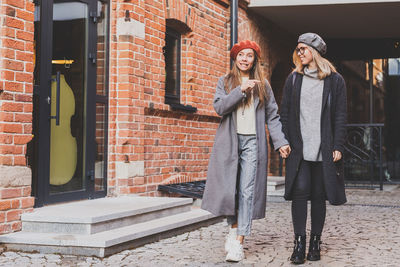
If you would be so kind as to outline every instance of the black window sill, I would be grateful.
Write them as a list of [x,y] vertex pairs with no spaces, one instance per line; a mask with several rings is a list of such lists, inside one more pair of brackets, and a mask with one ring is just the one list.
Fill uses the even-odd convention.
[[179,103],[167,103],[173,110],[186,111],[184,112],[195,113],[197,110],[197,108],[190,105],[183,105]]

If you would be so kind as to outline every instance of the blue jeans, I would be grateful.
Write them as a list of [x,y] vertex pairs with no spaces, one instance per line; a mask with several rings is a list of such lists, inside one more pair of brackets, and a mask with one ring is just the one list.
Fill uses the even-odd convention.
[[237,223],[238,225],[237,234],[240,235],[246,236],[250,235],[252,219],[254,188],[256,174],[257,158],[257,146],[256,135],[242,135],[238,134],[239,152],[239,179],[237,183],[237,193],[236,197],[237,201],[237,207],[236,216],[227,216],[227,222],[231,225]]

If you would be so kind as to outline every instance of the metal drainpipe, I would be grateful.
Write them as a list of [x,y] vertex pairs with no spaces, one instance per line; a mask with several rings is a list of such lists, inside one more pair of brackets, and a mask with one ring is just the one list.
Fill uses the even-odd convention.
[[[230,43],[230,50],[234,45],[236,42],[237,44],[238,36],[238,1],[240,0],[231,0],[230,11],[230,22],[231,22],[230,26],[231,30]],[[233,63],[232,59],[230,65],[232,69]]]

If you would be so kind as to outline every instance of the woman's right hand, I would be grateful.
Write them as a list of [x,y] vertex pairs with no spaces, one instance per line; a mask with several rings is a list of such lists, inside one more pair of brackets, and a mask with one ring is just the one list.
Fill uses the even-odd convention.
[[257,83],[261,83],[260,82],[259,80],[252,79],[250,79],[248,80],[241,85],[241,89],[243,93],[250,93]]
[[336,150],[333,152],[333,161],[335,162],[339,161],[342,157],[342,153],[340,151]]

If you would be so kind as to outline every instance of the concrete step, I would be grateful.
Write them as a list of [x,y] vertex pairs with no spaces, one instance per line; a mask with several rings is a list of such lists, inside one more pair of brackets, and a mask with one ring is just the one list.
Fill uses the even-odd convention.
[[70,234],[94,234],[109,230],[123,227],[148,221],[155,219],[190,211],[192,202],[191,198],[168,198],[146,197],[130,197],[109,198],[105,198],[55,205],[36,209],[33,213],[26,213],[21,216],[23,232]]
[[282,197],[284,196],[285,189],[283,187],[282,189],[270,191],[267,191],[267,196]]
[[18,232],[0,236],[0,242],[4,243],[9,250],[15,250],[29,252],[38,252],[43,254],[50,253],[54,253],[78,255],[104,257],[123,250],[133,248],[151,242],[157,241],[161,239],[219,221],[222,218],[216,218],[208,212],[200,209],[193,209],[189,211],[161,218],[156,218],[150,221],[135,224],[128,226],[108,230],[93,234],[74,234],[50,233]]
[[285,185],[285,178],[282,176],[268,176],[267,181],[267,193],[269,194],[270,192],[279,191],[283,189],[284,189]]

